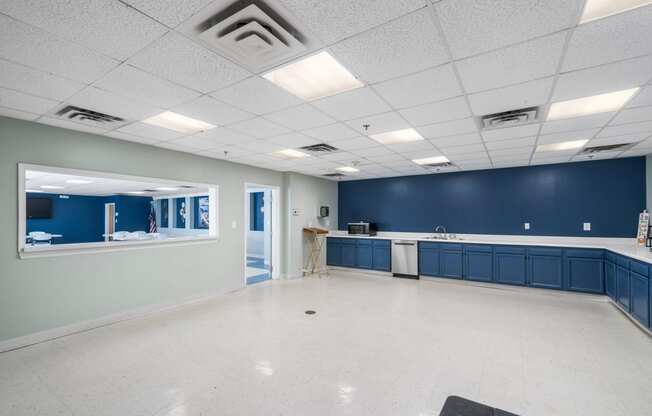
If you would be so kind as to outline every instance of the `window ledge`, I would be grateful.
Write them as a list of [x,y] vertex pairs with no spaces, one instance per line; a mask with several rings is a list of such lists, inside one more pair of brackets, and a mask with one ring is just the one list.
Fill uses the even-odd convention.
[[111,252],[175,246],[182,246],[214,242],[218,241],[218,237],[212,236],[184,236],[180,237],[172,237],[160,240],[145,240],[119,241],[88,243],[53,245],[31,246],[26,246],[18,253],[21,259],[37,258],[81,254]]

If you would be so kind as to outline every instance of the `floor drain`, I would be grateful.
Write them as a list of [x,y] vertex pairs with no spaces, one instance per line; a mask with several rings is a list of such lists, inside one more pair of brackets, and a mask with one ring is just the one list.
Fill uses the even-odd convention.
[[309,315],[313,315],[316,314],[316,311],[312,310],[307,310],[306,309],[305,314]]

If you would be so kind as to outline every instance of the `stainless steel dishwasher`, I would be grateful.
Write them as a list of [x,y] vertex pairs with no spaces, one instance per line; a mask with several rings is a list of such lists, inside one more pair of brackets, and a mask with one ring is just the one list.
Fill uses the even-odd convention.
[[392,240],[392,272],[394,276],[399,277],[418,279],[418,242],[414,240]]

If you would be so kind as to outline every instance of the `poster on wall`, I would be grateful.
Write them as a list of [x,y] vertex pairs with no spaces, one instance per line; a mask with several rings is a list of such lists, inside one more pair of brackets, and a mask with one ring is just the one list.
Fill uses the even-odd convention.
[[645,245],[647,241],[648,233],[648,227],[650,224],[650,215],[646,210],[639,214],[639,222],[637,240],[639,245]]
[[199,219],[198,224],[199,228],[209,228],[209,197],[202,197],[198,199],[198,209]]

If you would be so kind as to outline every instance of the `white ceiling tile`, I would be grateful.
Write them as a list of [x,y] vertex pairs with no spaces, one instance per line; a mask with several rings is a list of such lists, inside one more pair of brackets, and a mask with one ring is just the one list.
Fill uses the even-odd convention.
[[170,150],[187,153],[192,153],[196,151],[197,149],[170,142],[158,142],[151,145],[153,146]]
[[652,85],[648,85],[650,86],[643,87],[628,103],[626,107],[631,108],[631,107],[648,106],[652,105]]
[[629,109],[622,110],[614,119],[610,124],[615,125],[639,122],[652,120],[652,106],[645,107],[640,107]]
[[198,11],[213,0],[185,0],[181,1],[175,0],[123,0],[128,4],[161,22],[171,27],[175,27]]
[[70,121],[57,118],[43,117],[37,120],[40,123],[62,128],[79,131],[87,133],[96,134],[104,134],[106,131],[106,129],[102,129]]
[[151,105],[134,101],[133,99],[127,98],[105,90],[93,87],[87,87],[66,101],[70,104],[111,115],[123,118],[131,121],[144,119],[163,112],[162,109]]
[[121,140],[139,143],[144,144],[151,144],[156,143],[161,141],[156,139],[147,138],[126,133],[119,131],[115,130],[113,131],[106,132],[102,135],[109,137]]
[[544,122],[541,134],[549,134],[569,131],[590,129],[605,126],[615,113],[611,112],[609,113],[603,113],[580,117],[549,121]]
[[416,152],[427,151],[431,153],[436,153],[434,146],[427,140],[421,140],[423,141],[418,141],[403,143],[399,143],[386,146],[391,150],[401,154],[404,154],[412,152]]
[[587,161],[607,159],[611,159],[616,157],[622,152],[618,151],[616,152],[603,152],[596,154],[579,154],[573,157],[571,161]]
[[524,158],[526,159],[510,160],[498,161],[493,163],[494,168],[503,168],[520,167],[527,166],[529,163],[529,158]]
[[313,102],[312,104],[323,112],[340,121],[350,120],[374,114],[390,111],[392,109],[381,99],[380,99],[372,89],[368,88],[360,88],[350,91],[321,99]]
[[634,135],[616,136],[591,140],[587,143],[586,147],[602,146],[620,144],[634,143],[638,143],[644,140],[649,134],[640,134],[638,135]]
[[482,139],[479,133],[471,133],[467,134],[454,136],[443,137],[430,140],[433,145],[437,147],[445,147],[466,145],[473,144],[482,144]]
[[59,102],[52,100],[0,87],[0,106],[13,109],[36,114],[43,114],[47,112],[51,109],[59,105]]
[[431,139],[477,132],[478,128],[475,120],[471,118],[429,125],[418,127],[417,130],[421,133],[424,138]]
[[569,141],[588,140],[592,138],[597,134],[600,129],[589,129],[585,130],[571,131],[540,135],[538,140],[538,144],[545,144],[562,142]]
[[257,140],[247,143],[239,144],[238,147],[248,150],[252,153],[270,153],[284,149],[283,145],[276,144],[266,140]]
[[119,62],[77,45],[59,39],[55,36],[36,28],[27,25],[0,14],[0,57],[81,82],[91,83],[108,71],[119,64]]
[[294,130],[302,130],[331,124],[336,121],[308,104],[303,104],[298,106],[289,108],[265,115],[264,117],[269,120],[280,125],[287,127]]
[[21,65],[0,59],[0,86],[6,87],[12,89],[53,100],[62,101],[84,88],[84,84],[73,81]]
[[483,164],[489,164],[491,163],[487,153],[485,152],[483,153],[470,153],[458,155],[454,155],[450,157],[453,163],[457,164],[459,166],[463,166]]
[[375,141],[366,137],[359,137],[355,138],[337,141],[333,142],[332,145],[337,148],[342,150],[346,150],[353,151],[359,149],[369,148],[378,146],[378,143]]
[[487,150],[492,160],[520,160],[524,158],[529,158],[535,148],[532,146],[526,146],[528,147],[511,148],[507,149]]
[[644,149],[636,150],[632,149],[628,151],[622,152],[618,157],[618,158],[622,158],[635,157],[646,156],[652,154],[652,149]]
[[[544,152],[542,153],[535,153],[533,156],[530,164],[533,165],[554,164],[559,163],[564,163],[569,162],[571,157],[575,153],[558,156],[552,156],[550,152]],[[553,153],[556,155],[557,153]]]
[[434,102],[461,95],[462,92],[451,64],[448,64],[423,71],[418,73],[387,81],[374,85],[373,88],[388,102],[395,108],[403,108],[415,106],[422,104]]
[[217,147],[217,145],[214,141],[207,138],[195,136],[189,136],[169,141],[175,144],[199,150],[205,150]]
[[603,129],[598,135],[599,138],[640,133],[645,133],[649,132],[652,133],[652,122],[648,121],[649,122],[643,122],[626,124],[615,126],[610,126]]
[[428,9],[424,8],[420,11],[407,15],[336,44],[330,48],[333,53],[343,64],[369,83],[374,83],[418,71],[447,62],[448,58],[443,41],[439,35],[433,22]]
[[468,96],[472,110],[475,115],[484,115],[517,109],[541,105],[546,103],[550,94],[554,79],[552,77],[539,80],[474,94]]
[[169,108],[182,103],[199,97],[199,93],[157,77],[127,64],[123,64],[98,81],[93,84],[96,86],[112,92],[163,108]]
[[272,142],[283,146],[287,148],[299,148],[305,146],[313,145],[319,143],[314,139],[306,136],[301,133],[291,133],[267,139]]
[[302,100],[289,93],[263,78],[254,76],[228,87],[210,94],[219,100],[249,112],[260,115],[283,109],[300,104]]
[[172,111],[183,115],[216,125],[222,125],[229,124],[253,118],[254,115],[238,109],[207,96],[203,96],[199,98],[172,108]]
[[376,147],[356,150],[353,153],[358,156],[368,158],[376,158],[393,157],[397,156],[396,153],[384,146],[378,146]]
[[490,169],[494,166],[490,163],[468,163],[470,164],[458,165],[462,171],[468,171],[483,170]]
[[314,31],[317,36],[327,43],[332,43],[389,21],[423,7],[426,2],[422,0],[358,0],[354,1],[346,0],[278,0],[287,8]]
[[476,159],[482,156],[487,156],[486,150],[484,144],[472,144],[470,145],[454,146],[442,148],[439,149],[446,155],[449,156],[453,155],[456,160],[463,160],[462,156],[459,156],[464,154],[473,155],[468,157]]
[[359,133],[350,128],[346,124],[338,123],[328,125],[302,131],[302,133],[318,140],[327,142],[341,140],[359,136]]
[[41,115],[23,111],[0,106],[0,116],[8,117],[12,118],[32,121],[38,118]]
[[564,72],[576,69],[584,68],[644,55],[652,53],[652,44],[648,28],[652,25],[652,6],[646,6],[612,16],[587,23],[580,26],[575,30],[569,43],[563,67]]
[[[392,152],[391,154],[382,155],[378,156],[369,156],[365,157],[366,159],[371,161],[375,163],[379,163],[382,164],[388,162],[394,162],[398,161],[405,160],[405,157],[396,153]],[[360,152],[355,150],[356,154]]]
[[250,142],[256,140],[255,138],[237,132],[226,128],[218,127],[195,134],[193,137],[198,137],[211,140],[216,143],[217,146],[237,145]]
[[555,34],[459,61],[456,64],[459,71],[461,80],[468,93],[492,89],[554,75],[557,69],[562,52],[566,33],[562,32]]
[[481,132],[482,136],[486,141],[503,140],[514,138],[520,138],[524,137],[535,136],[538,134],[540,125],[538,124],[530,124],[521,126],[488,130]]
[[26,0],[22,1],[4,1],[0,3],[0,12],[64,38],[78,43],[117,59],[124,60],[164,34],[167,30],[164,26],[149,18],[123,3],[117,1],[95,0],[74,0],[60,1],[38,0]]
[[494,141],[485,142],[487,143],[485,145],[489,152],[505,149],[520,148],[529,146],[531,147],[535,145],[537,139],[536,135],[532,137]]
[[647,139],[638,143],[632,150],[651,149],[652,149],[652,137],[648,137]]
[[328,153],[318,156],[322,160],[326,160],[334,162],[342,163],[344,161],[349,161],[360,160],[361,158],[352,153],[343,151],[338,151],[340,152]]
[[115,131],[160,141],[166,141],[181,137],[185,134],[157,126],[139,122],[137,122],[120,128]]
[[253,119],[247,120],[230,125],[229,128],[244,134],[257,138],[262,138],[278,136],[290,132],[287,128],[280,126],[261,117],[258,117]]
[[574,23],[573,19],[578,14],[581,0],[549,0],[545,1],[535,0],[444,0],[435,4],[444,32],[455,58],[464,57],[495,49],[565,29]]
[[[349,121],[347,124],[361,134],[366,135],[370,135],[388,132],[410,128],[411,127],[397,112],[387,112],[389,113],[380,114]],[[366,130],[364,125],[370,125]]]
[[246,78],[250,75],[247,71],[235,64],[182,36],[172,31],[136,55],[129,62],[142,69],[158,76],[204,93],[211,92],[223,87],[233,84]]
[[652,76],[652,55],[639,58],[561,74],[557,82],[553,96],[552,101],[560,101],[607,93],[627,89],[645,84]]
[[460,119],[467,118],[471,116],[466,100],[462,97],[458,97],[452,99],[423,105],[402,110],[398,112],[410,123],[415,126],[419,126]]

